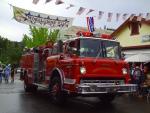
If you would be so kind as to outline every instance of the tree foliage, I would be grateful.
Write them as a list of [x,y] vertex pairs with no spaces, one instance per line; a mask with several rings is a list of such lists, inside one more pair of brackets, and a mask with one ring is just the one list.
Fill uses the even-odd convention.
[[58,37],[59,31],[60,30],[48,30],[48,28],[41,28],[33,26],[29,26],[30,34],[30,36],[25,34],[24,33],[23,40],[24,45],[28,48],[36,47],[40,45],[44,45],[47,41],[49,41],[53,43],[55,43]]
[[0,62],[1,62],[5,64],[9,64],[7,63],[14,64],[18,64],[21,56],[22,55],[22,51],[23,47],[22,43],[18,42],[11,41],[6,38],[4,38],[0,36]]

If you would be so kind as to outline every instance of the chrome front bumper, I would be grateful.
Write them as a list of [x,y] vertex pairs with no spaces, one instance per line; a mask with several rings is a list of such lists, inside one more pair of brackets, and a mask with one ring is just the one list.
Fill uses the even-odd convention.
[[78,94],[99,94],[114,93],[127,93],[136,92],[137,88],[137,85],[135,84],[125,84],[117,85],[111,84],[107,84],[91,83],[85,83],[77,85],[77,88]]

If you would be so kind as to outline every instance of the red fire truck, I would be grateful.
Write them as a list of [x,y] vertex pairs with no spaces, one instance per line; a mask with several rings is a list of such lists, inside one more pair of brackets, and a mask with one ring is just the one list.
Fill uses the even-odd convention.
[[84,32],[80,32],[76,38],[72,38],[64,41],[59,41],[52,46],[41,46],[27,52],[22,56],[21,63],[21,67],[24,73],[22,77],[24,81],[24,87],[25,91],[36,91],[38,87],[42,87],[47,88],[53,100],[57,102],[61,102],[68,96],[94,96],[98,97],[101,101],[105,102],[109,102],[113,100],[117,94],[121,94],[135,92],[136,90],[136,85],[132,84],[129,84],[130,79],[129,74],[129,68],[127,63],[122,60],[121,55],[121,51],[120,47],[119,42],[109,39],[105,39],[102,37],[95,38],[92,33]]

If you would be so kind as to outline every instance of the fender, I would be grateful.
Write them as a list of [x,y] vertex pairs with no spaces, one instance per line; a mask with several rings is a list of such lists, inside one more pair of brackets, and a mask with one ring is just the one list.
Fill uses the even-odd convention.
[[64,74],[59,68],[56,67],[52,70],[51,74],[50,79],[51,82],[51,77],[52,79],[54,75],[52,73],[55,71],[57,71],[59,74],[60,79],[61,77],[61,86],[63,86],[64,82]]

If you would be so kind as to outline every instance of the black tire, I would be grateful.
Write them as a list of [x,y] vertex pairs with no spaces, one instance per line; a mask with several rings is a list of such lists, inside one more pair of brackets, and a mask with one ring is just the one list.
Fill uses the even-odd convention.
[[52,102],[53,103],[57,104],[61,104],[65,101],[65,97],[63,93],[61,83],[61,79],[58,77],[53,77],[51,81],[50,88],[50,94]]
[[35,85],[31,84],[28,83],[28,78],[29,77],[25,76],[24,84],[24,88],[25,92],[29,92],[36,93],[37,92],[37,88],[39,88]]
[[102,103],[107,103],[105,104],[110,103],[115,99],[116,95],[114,94],[104,94],[100,96],[99,97],[99,98]]

